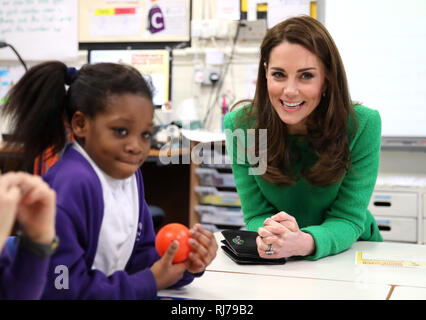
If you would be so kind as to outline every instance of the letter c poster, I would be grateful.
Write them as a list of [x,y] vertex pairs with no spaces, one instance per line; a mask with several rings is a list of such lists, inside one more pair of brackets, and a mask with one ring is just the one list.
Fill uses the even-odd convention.
[[184,36],[188,34],[188,16],[189,8],[187,8],[188,2],[184,0],[146,0],[146,28],[144,36],[148,37],[155,36]]

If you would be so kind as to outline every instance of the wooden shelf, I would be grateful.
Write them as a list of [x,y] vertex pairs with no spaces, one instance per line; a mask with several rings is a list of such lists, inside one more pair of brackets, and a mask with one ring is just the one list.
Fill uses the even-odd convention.
[[0,145],[0,169],[2,173],[10,171],[19,171],[21,170],[31,172],[23,166],[23,156],[22,149],[17,147],[6,147],[4,143]]

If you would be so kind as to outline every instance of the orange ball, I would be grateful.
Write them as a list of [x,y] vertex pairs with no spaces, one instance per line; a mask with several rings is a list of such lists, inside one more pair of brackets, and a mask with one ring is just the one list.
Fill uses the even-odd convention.
[[179,247],[177,252],[173,260],[173,263],[177,263],[185,261],[188,257],[192,249],[188,242],[190,237],[189,233],[189,229],[185,226],[181,224],[177,223],[170,223],[161,228],[158,233],[156,237],[155,244],[156,249],[160,256],[163,256],[173,240],[179,240]]

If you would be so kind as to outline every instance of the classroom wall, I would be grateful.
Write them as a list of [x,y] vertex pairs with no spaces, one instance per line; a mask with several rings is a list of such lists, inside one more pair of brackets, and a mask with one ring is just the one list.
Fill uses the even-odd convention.
[[[202,121],[211,108],[210,115],[205,128],[211,131],[221,131],[221,117],[222,95],[226,93],[228,97],[227,101],[230,103],[247,98],[247,77],[249,73],[248,65],[258,64],[260,40],[243,40],[240,36],[236,43],[233,56],[224,80],[223,86],[219,93],[220,97],[215,104],[209,103],[217,94],[218,81],[215,86],[196,83],[195,76],[197,71],[204,70],[217,71],[222,75],[229,60],[233,45],[233,40],[237,30],[237,21],[225,20],[219,20],[216,13],[216,1],[209,1],[193,0],[192,5],[192,13],[193,29],[197,28],[194,24],[208,24],[216,29],[215,36],[210,38],[194,36],[191,39],[191,48],[187,48],[173,51],[172,92],[173,106],[177,109],[185,99],[194,98],[197,108],[199,117]],[[209,51],[224,52],[223,64],[219,65],[206,64],[206,55]]]
[[[172,101],[174,108],[178,108],[184,100],[192,98],[196,101],[197,111],[199,118],[203,119],[208,110],[207,106],[209,97],[213,97],[212,92],[216,94],[216,87],[195,83],[194,79],[195,69],[212,68],[222,73],[225,65],[206,65],[205,60],[205,54],[208,49],[225,52],[224,63],[229,59],[232,46],[232,39],[235,34],[237,25],[237,21],[217,21],[215,0],[192,0],[192,20],[216,24],[220,36],[209,39],[191,38],[192,44],[191,48],[173,50],[172,81]],[[257,64],[258,60],[259,41],[237,41],[232,62],[228,69],[228,75],[222,88],[221,92],[227,92],[232,98],[230,102],[239,100],[247,97],[246,83],[247,69],[247,64]],[[216,131],[221,131],[221,98],[210,113],[206,129]],[[87,51],[79,51],[78,59],[65,62],[70,66],[78,67],[87,62]],[[8,124],[7,119],[0,117],[0,132],[7,132]],[[19,66],[16,60],[0,60],[0,65],[5,66],[13,65]],[[157,123],[161,121],[161,111],[157,110],[155,119]],[[28,67],[41,62],[26,60]],[[0,143],[2,138],[0,134]]]
[[[229,57],[232,46],[232,40],[236,30],[236,21],[229,21],[225,22],[217,20],[215,4],[214,0],[192,0],[192,20],[199,21],[215,21],[222,29],[217,33],[221,35],[212,39],[201,39],[193,36],[191,48],[173,50],[172,83],[172,90],[173,108],[177,109],[186,99],[195,99],[199,118],[203,119],[208,109],[208,101],[214,87],[195,83],[194,76],[196,70],[205,67],[213,67],[205,64],[206,52],[210,50],[224,51],[225,55],[225,63]],[[233,59],[228,71],[221,93],[226,93],[232,98],[229,102],[234,102],[248,97],[247,88],[247,79],[253,72],[252,68],[247,67],[258,64],[260,40],[241,41],[241,38],[236,44]],[[411,174],[426,175],[426,152],[381,151],[380,174]],[[221,98],[211,110],[211,117],[207,124],[207,129],[214,131],[221,131]],[[67,62],[68,65],[78,67],[87,62],[87,51],[80,51],[76,60]],[[317,14],[320,21],[324,21],[324,11],[323,0],[319,0]],[[7,132],[7,121],[0,117],[0,132]],[[0,65],[17,65],[17,61],[7,60],[1,60]],[[161,111],[157,110],[156,121],[161,121]],[[29,66],[34,65],[37,61],[26,61]],[[221,72],[224,66],[216,65]]]
[[[199,47],[174,53],[173,73],[172,94],[174,107],[178,108],[182,101],[189,98],[195,99],[198,107],[198,116],[203,120],[207,112],[212,108],[209,120],[206,124],[206,129],[213,131],[221,131],[221,116],[222,94],[227,94],[227,104],[243,99],[247,98],[247,78],[250,72],[250,67],[258,64],[258,47],[249,48],[237,45],[233,59],[228,69],[227,75],[224,79],[224,83],[219,95],[219,98],[213,106],[211,102],[216,96],[217,90],[217,86],[199,84],[194,82],[195,71],[204,68],[212,68],[204,63],[206,47]],[[226,58],[229,58],[230,46],[221,47],[209,47],[216,49],[223,50],[227,53]],[[222,71],[225,66],[214,66],[214,68]]]

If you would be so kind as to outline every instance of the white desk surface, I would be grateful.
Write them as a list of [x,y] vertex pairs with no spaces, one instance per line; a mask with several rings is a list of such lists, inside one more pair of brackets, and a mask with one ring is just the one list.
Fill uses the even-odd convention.
[[426,245],[411,244],[387,242],[371,242],[361,241],[357,242],[348,250],[339,254],[323,258],[316,261],[298,260],[290,260],[282,265],[238,265],[225,255],[223,251],[220,247],[223,237],[221,233],[215,233],[219,247],[217,256],[207,268],[207,270],[261,275],[314,279],[351,282],[360,285],[371,284],[394,285],[418,287],[422,287],[426,288],[426,268],[418,268],[398,267],[374,265],[356,265],[355,260],[357,251],[363,251],[376,254],[399,254],[426,255]]
[[206,271],[202,277],[196,279],[190,284],[184,287],[177,289],[160,290],[158,295],[165,297],[174,297],[205,300],[362,300],[385,300],[389,293],[391,287],[383,284],[360,284],[342,281],[336,281],[315,279],[260,275],[223,272]]
[[395,287],[391,295],[390,296],[390,300],[426,300],[426,288],[412,287],[402,287],[398,286],[396,287]]

